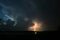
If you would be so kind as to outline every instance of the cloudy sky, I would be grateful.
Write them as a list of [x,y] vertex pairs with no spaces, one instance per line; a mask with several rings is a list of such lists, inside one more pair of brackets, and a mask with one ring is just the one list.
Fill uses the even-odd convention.
[[[20,30],[22,28],[23,31],[24,29],[24,25],[28,25],[28,24],[33,18],[37,18],[39,21],[43,22],[44,26],[43,24],[44,28],[44,30],[54,30],[58,28],[59,24],[58,17],[56,11],[57,13],[56,8],[56,1],[50,0],[0,0],[0,14],[1,16],[0,17],[5,17],[5,15],[7,15],[12,18],[16,20],[18,22],[16,28],[16,29]],[[25,22],[24,19],[27,18],[29,19],[29,22]],[[26,28],[27,28],[27,27],[26,26]]]

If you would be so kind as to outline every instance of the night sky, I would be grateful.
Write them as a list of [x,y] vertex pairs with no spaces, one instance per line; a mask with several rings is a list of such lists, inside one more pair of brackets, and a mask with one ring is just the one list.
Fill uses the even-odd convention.
[[[27,26],[29,22],[32,22],[30,21],[34,18],[36,18],[40,21],[43,22],[43,27],[44,29],[42,30],[58,30],[59,25],[59,21],[58,18],[59,20],[58,16],[57,12],[58,13],[56,9],[56,5],[57,5],[55,0],[0,0],[0,18],[3,18],[5,20],[9,18],[12,19],[10,18],[14,19],[15,23],[16,21],[16,25],[15,28],[14,26],[15,30],[20,30],[18,31],[23,30],[25,30],[23,31],[27,30]],[[25,18],[29,18],[29,21],[25,22],[24,19]],[[7,16],[6,17],[6,15],[7,15]],[[9,17],[8,18],[8,16],[9,16]]]

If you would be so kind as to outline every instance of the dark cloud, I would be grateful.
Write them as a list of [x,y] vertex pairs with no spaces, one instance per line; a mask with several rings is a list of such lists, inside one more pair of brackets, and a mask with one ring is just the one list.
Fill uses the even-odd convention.
[[[53,30],[55,27],[57,28],[56,26],[59,26],[56,23],[59,23],[57,22],[58,20],[57,20],[58,19],[56,15],[56,13],[55,13],[56,11],[55,10],[56,10],[56,5],[55,5],[55,1],[51,0],[49,1],[49,0],[0,0],[0,6],[4,7],[2,8],[2,13],[4,13],[2,15],[4,14],[4,15],[8,15],[10,17],[14,18],[17,21],[19,22],[17,24],[19,25],[16,27],[18,29],[19,28],[19,31],[20,29],[23,30],[24,26],[25,26],[25,23],[27,26],[28,24],[31,21],[31,19],[36,18],[39,20],[44,22],[44,25],[46,25],[45,28],[47,27],[47,30]],[[29,18],[30,19],[29,22],[26,23],[24,20],[24,18]],[[56,19],[57,18],[57,19]],[[22,29],[21,28],[22,28]]]

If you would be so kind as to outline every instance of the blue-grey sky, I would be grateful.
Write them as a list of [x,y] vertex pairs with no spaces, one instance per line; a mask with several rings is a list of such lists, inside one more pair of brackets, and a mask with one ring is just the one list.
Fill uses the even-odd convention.
[[[54,29],[56,27],[57,28],[56,26],[59,26],[58,16],[56,15],[56,1],[53,1],[53,0],[0,0],[0,17],[2,17],[2,16],[5,17],[4,15],[7,15],[15,19],[16,20],[21,22],[20,20],[26,18],[26,17],[32,19],[32,18],[38,18],[40,21],[44,21],[45,24],[47,25],[48,24],[49,27],[47,27],[48,28],[48,30],[50,29],[51,26],[51,29]],[[1,8],[2,7],[2,8]],[[23,23],[23,22],[22,23]]]

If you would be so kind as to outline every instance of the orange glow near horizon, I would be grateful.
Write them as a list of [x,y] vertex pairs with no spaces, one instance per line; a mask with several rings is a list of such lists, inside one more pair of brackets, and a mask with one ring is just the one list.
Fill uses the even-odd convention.
[[37,31],[41,31],[42,27],[42,23],[41,23],[36,20],[34,20],[32,21],[34,25],[29,27],[28,30],[31,31],[35,31],[33,32]]

